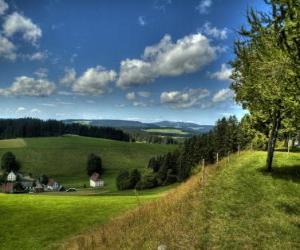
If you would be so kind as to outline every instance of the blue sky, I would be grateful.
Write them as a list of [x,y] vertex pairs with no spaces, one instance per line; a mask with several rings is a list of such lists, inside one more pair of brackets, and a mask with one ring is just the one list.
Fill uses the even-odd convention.
[[183,121],[190,121],[202,124],[212,124],[221,116],[233,114],[240,117],[245,113],[233,100],[233,95],[229,89],[230,82],[229,77],[231,70],[227,63],[233,58],[233,42],[237,37],[236,30],[245,23],[246,10],[249,6],[262,11],[265,7],[262,0],[191,0],[187,1],[177,0],[127,0],[102,1],[92,0],[43,0],[0,0],[0,117],[30,117],[62,119],[74,118],[87,119],[116,119],[137,120],[149,122],[162,120]]

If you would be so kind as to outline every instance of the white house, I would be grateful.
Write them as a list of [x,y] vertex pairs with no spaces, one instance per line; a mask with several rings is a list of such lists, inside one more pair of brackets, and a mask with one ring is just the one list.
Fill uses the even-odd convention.
[[17,175],[12,171],[8,174],[7,179],[7,181],[11,182],[15,182],[17,178]]
[[90,178],[90,187],[103,187],[104,185],[104,181],[100,179],[100,177],[99,173],[96,173],[96,172],[92,174]]

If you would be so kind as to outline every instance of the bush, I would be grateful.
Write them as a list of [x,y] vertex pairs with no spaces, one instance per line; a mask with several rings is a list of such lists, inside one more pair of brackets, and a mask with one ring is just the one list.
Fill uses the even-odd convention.
[[121,171],[117,177],[116,182],[118,190],[122,190],[131,189],[135,188],[137,183],[140,181],[141,177],[141,176],[140,172],[136,169],[133,169],[130,174],[128,170]]
[[164,185],[167,185],[172,184],[178,181],[177,176],[174,174],[173,173],[171,169],[169,169],[167,173],[167,176],[164,182]]
[[145,189],[149,189],[154,188],[158,186],[157,177],[157,175],[155,174],[150,174],[143,176],[139,182],[138,183],[137,182],[136,189],[140,190]]
[[124,190],[128,188],[128,181],[130,176],[129,171],[125,170],[121,171],[118,175],[116,179],[116,183],[118,190]]

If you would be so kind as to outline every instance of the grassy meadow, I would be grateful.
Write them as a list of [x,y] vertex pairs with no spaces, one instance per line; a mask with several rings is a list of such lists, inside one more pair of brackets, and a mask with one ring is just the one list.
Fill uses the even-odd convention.
[[240,155],[231,155],[229,164],[225,158],[218,166],[210,166],[206,168],[204,182],[202,181],[203,171],[195,175],[162,198],[131,211],[99,228],[92,233],[83,234],[67,241],[61,248],[68,249],[156,249],[160,245],[166,245],[168,249],[300,249],[300,153],[294,153],[276,152],[275,159],[275,168],[272,174],[265,172],[264,167],[266,156],[266,152],[245,152]]
[[96,227],[106,222],[114,216],[133,208],[145,202],[159,197],[165,189],[157,189],[150,192],[141,193],[138,198],[134,195],[127,193],[120,195],[102,196],[96,195],[90,196],[70,195],[42,195],[28,194],[16,195],[0,194],[0,214],[1,218],[0,229],[0,249],[22,249],[26,250],[39,249],[55,249],[58,243],[67,238],[88,230],[92,231]]
[[188,132],[186,132],[180,129],[170,128],[153,128],[149,129],[145,129],[143,130],[149,133],[157,133],[166,134],[183,135],[188,135]]
[[103,139],[75,136],[65,136],[63,137],[35,138],[4,140],[0,140],[0,158],[7,151],[13,152],[21,163],[21,171],[32,173],[35,177],[44,174],[53,177],[64,186],[81,187],[85,184],[89,184],[86,172],[86,162],[88,154],[92,153],[99,154],[102,159],[105,171],[103,177],[106,184],[105,191],[116,191],[115,182],[115,177],[121,169],[131,169],[136,168],[144,172],[151,157],[171,151],[176,147],[172,145],[146,144],[130,143]]

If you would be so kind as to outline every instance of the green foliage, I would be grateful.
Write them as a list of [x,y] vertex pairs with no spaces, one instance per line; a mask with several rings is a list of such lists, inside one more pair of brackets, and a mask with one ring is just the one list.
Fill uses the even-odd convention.
[[299,123],[300,103],[300,79],[299,74],[300,60],[300,48],[299,50],[300,38],[299,3],[295,0],[271,0],[265,2],[272,7],[272,14],[257,12],[251,10],[248,14],[248,24],[250,28],[247,30],[242,27],[239,33],[242,38],[235,43],[235,53],[236,57],[232,63],[233,69],[232,77],[233,81],[231,88],[235,91],[236,101],[241,104],[243,108],[248,109],[253,120],[263,126],[257,126],[257,129],[268,136],[268,149],[267,166],[268,170],[272,170],[272,161],[277,138],[279,133],[279,129],[286,129],[290,131],[292,127],[297,127]]
[[124,170],[119,173],[116,179],[116,183],[118,190],[124,190],[131,189],[135,188],[137,184],[140,180],[141,178],[141,174],[137,169],[133,169],[131,172]]
[[101,175],[102,173],[102,161],[100,157],[92,153],[88,157],[87,164],[87,168],[86,168],[88,176],[90,176],[95,172]]
[[20,165],[17,160],[15,155],[11,152],[6,152],[2,157],[1,162],[1,166],[2,170],[3,170],[7,173],[12,172],[10,171],[16,172],[20,169]]
[[152,174],[148,174],[143,176],[141,180],[137,183],[136,188],[137,189],[139,190],[148,189],[154,188],[158,186],[157,177],[157,175],[153,173]]

